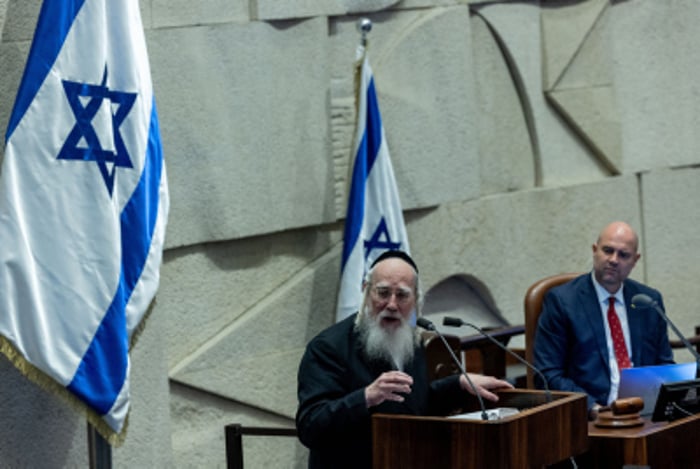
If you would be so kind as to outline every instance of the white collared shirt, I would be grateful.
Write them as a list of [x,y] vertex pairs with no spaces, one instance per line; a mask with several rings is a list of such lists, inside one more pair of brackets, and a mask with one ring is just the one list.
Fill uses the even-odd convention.
[[593,272],[591,275],[597,296],[604,325],[610,370],[611,384],[608,400],[608,405],[617,399],[620,381],[620,373],[614,351],[612,339],[609,324],[607,318],[607,313],[609,306],[609,297],[615,296],[615,309],[619,318],[621,325],[627,350],[631,355],[631,344],[627,312],[624,300],[623,291],[623,284],[616,293],[612,295],[598,283]]

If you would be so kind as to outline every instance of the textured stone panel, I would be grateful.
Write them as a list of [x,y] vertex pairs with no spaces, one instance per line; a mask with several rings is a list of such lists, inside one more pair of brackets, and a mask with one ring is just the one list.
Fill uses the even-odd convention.
[[443,325],[443,318],[447,316],[456,317],[482,328],[502,327],[509,324],[494,307],[494,303],[489,291],[482,286],[473,276],[451,276],[435,285],[428,291],[424,293],[423,315],[432,321],[438,330],[444,334],[470,335],[478,332],[468,328],[461,329]]
[[3,31],[5,26],[5,22],[8,4],[9,4],[9,0],[0,0],[0,38],[4,37],[3,36]]
[[[372,17],[375,24],[369,38],[369,55],[374,74],[380,109],[402,204],[404,209],[436,205],[442,202],[478,196],[478,134],[472,65],[468,8],[460,7],[400,12]],[[333,90],[352,96],[352,69],[349,65],[354,55],[353,51],[359,41],[355,20],[340,19],[331,25],[333,56],[335,60],[332,77],[338,78]]]
[[140,8],[141,18],[144,29],[149,29],[153,27],[152,2],[152,0],[141,0],[139,3]]
[[538,152],[530,138],[527,119],[530,111],[527,107],[529,103],[520,101],[518,89],[521,84],[511,75],[507,61],[498,46],[496,39],[479,16],[474,16],[471,22],[472,26],[474,65],[474,72],[476,79],[478,109],[475,113],[477,117],[479,132],[479,162],[481,195],[487,195],[531,188],[536,185]]
[[[470,3],[464,0],[401,0],[391,9],[402,9],[425,8],[433,7],[452,6]],[[365,2],[370,2],[373,0],[365,0]]]
[[[591,246],[602,228],[611,221],[621,219],[638,228],[641,222],[636,176],[612,178],[596,183],[546,189],[538,189],[510,194],[503,194],[477,200],[445,204],[438,209],[411,220],[409,226],[412,253],[420,267],[424,291],[451,275],[470,275],[477,279],[492,296],[496,310],[512,324],[522,324],[524,320],[522,305],[525,292],[534,281],[554,273],[591,270],[592,264]],[[639,279],[644,277],[643,257],[632,275]]]
[[243,22],[249,19],[249,0],[150,0],[153,20],[152,24],[154,28],[178,26],[233,22]]
[[469,13],[466,7],[437,8],[421,13],[410,26],[395,37],[393,46],[378,53],[375,68],[382,109],[400,191],[404,207],[427,207],[451,200],[471,199],[479,196],[479,160],[477,103],[474,93],[475,88],[471,44]]
[[[249,0],[251,3],[251,13],[252,19],[263,21],[306,18],[310,17],[338,15],[345,13],[346,9],[343,0],[287,0],[283,1],[273,0]],[[385,2],[397,1],[395,0],[383,0],[382,4]]]
[[[584,10],[580,12],[578,8],[568,9],[563,10],[568,19],[562,21],[561,27],[544,32],[542,37],[545,53],[543,57],[544,62],[543,67],[554,67],[551,62],[558,59],[563,59],[564,54],[569,53],[565,64],[554,81],[543,89],[557,89],[562,90],[576,88],[610,86],[613,82],[612,56],[611,52],[612,38],[611,29],[615,27],[612,21],[612,8],[608,6],[608,0],[595,0],[591,2],[584,2],[577,4]],[[568,41],[570,33],[567,28],[580,29],[580,36],[572,49],[568,49],[563,47]],[[551,10],[545,9],[542,13],[541,19],[544,30],[552,20]]]
[[331,99],[331,126],[334,181],[334,192],[335,210],[337,219],[345,218],[347,211],[349,186],[351,178],[353,162],[349,156],[353,150],[355,127],[355,100],[351,98]]
[[544,66],[548,73],[557,72],[558,76],[549,76],[545,91],[553,107],[560,112],[568,124],[590,148],[592,153],[611,174],[620,174],[622,169],[621,127],[612,78],[612,63],[610,55],[609,10],[607,0],[596,0],[581,3],[572,8],[562,9],[545,9],[542,13],[543,32]]
[[[12,366],[3,355],[0,359],[0,378],[4,389],[3,398],[0,402],[0,421],[4,422],[0,444],[0,461],[3,467],[46,467],[47,461],[65,461],[67,466],[78,461],[88,461],[87,436],[85,419],[76,412],[61,398],[50,393],[31,382]],[[36,431],[39,425],[42,431]]]
[[318,16],[361,15],[373,16],[377,12],[389,10],[409,9],[456,5],[461,2],[454,0],[318,0],[249,0],[251,4],[252,18],[259,20],[273,20],[303,18]]
[[[183,366],[197,350],[207,346],[208,342],[221,331],[234,324],[269,295],[273,295],[317,257],[339,241],[339,234],[327,234],[315,229],[308,232],[299,231],[283,233],[267,237],[246,239],[228,243],[209,244],[191,248],[166,251],[161,272],[161,282],[156,309],[168,315],[166,337],[170,369]],[[339,261],[330,275],[333,283],[328,286],[327,294],[334,297],[339,277]],[[282,326],[282,322],[270,323],[268,318],[264,318],[264,326],[277,330]],[[325,311],[329,318],[334,314],[330,311]],[[290,306],[284,306],[281,311],[286,311]]]
[[[175,383],[171,387],[171,412],[173,416],[173,429],[172,442],[178,467],[186,468],[205,467],[226,467],[225,437],[224,426],[236,423],[246,426],[294,427],[294,419],[284,418],[249,407]],[[242,441],[245,467],[258,468],[288,468],[302,469],[307,467],[308,450],[294,437],[243,436]]]
[[173,456],[171,440],[172,424],[171,426],[169,399],[170,395],[167,365],[166,345],[163,332],[166,328],[167,315],[162,311],[153,310],[148,317],[144,328],[130,352],[131,362],[130,374],[131,392],[131,408],[128,424],[127,438],[124,444],[113,451],[113,467],[173,467]]
[[599,180],[607,176],[608,172],[597,160],[590,150],[584,145],[546,101],[543,91],[540,20],[540,9],[536,4],[522,3],[488,4],[479,8],[479,12],[502,39],[506,49],[513,58],[515,67],[524,84],[523,92],[527,94],[527,98],[532,107],[532,124],[540,151],[541,185],[546,186],[555,186],[586,183]]
[[[543,58],[544,78],[543,85],[544,89],[550,89],[556,86],[562,79],[580,51],[582,44],[588,41],[594,26],[603,14],[608,5],[609,0],[590,0],[571,4],[566,8],[542,8],[541,13],[542,34],[544,54]],[[590,77],[594,80],[602,78],[596,73],[610,69],[602,67],[598,67],[590,70]],[[601,52],[596,47],[595,52]]]
[[[645,250],[647,276],[651,285],[660,290],[664,296],[664,303],[669,317],[686,336],[694,335],[694,327],[700,324],[700,293],[697,282],[700,277],[700,253],[697,248],[700,244],[700,211],[697,204],[700,199],[700,168],[685,168],[676,170],[656,170],[642,176],[642,202],[645,227]],[[676,360],[689,361],[691,356],[683,352],[676,352]],[[676,338],[671,330],[671,337]]]
[[5,20],[4,26],[2,30],[2,42],[23,41],[30,41],[33,36],[42,2],[42,0],[8,0],[6,5]]
[[700,30],[697,26],[697,20],[700,16],[700,2],[692,0],[681,0],[668,3],[652,1],[632,2],[616,2],[613,9],[613,42],[614,70],[618,104],[621,109],[625,172],[700,163],[700,131],[700,92],[697,78],[700,74]]
[[263,23],[154,30],[148,35],[154,85],[161,123],[161,131],[170,187],[172,203],[166,242],[169,247],[248,236],[334,221],[332,174],[328,128],[328,73],[324,62],[326,26],[324,18],[290,24],[282,28]]
[[293,418],[297,408],[296,385],[297,368],[306,343],[318,332],[332,323],[334,319],[338,269],[337,261],[340,250],[336,249],[303,269],[246,312],[244,316],[219,332],[182,364],[171,372],[171,377],[177,381],[209,392]]
[[620,174],[623,170],[621,139],[621,125],[615,100],[614,89],[610,86],[590,87],[567,89],[557,89],[547,93],[554,107],[561,113],[584,142],[589,146],[601,165],[613,174]]

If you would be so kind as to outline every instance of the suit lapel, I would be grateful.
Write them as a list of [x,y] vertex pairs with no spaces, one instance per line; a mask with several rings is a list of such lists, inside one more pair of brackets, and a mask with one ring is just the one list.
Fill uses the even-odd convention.
[[642,315],[631,307],[631,298],[638,292],[632,283],[625,281],[624,286],[623,293],[625,304],[630,335],[631,349],[631,359],[633,363],[633,366],[639,366],[641,363],[641,340],[643,328],[643,315]]
[[593,333],[597,345],[596,350],[599,355],[601,360],[604,364],[603,370],[609,378],[610,368],[608,350],[606,340],[605,327],[602,319],[600,307],[598,303],[597,295],[590,276],[587,276],[584,283],[584,287],[579,290],[579,298],[581,310],[586,312],[585,316]]

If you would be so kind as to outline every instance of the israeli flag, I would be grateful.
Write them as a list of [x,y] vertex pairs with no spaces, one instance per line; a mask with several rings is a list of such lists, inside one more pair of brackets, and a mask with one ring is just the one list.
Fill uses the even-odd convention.
[[378,105],[372,71],[363,46],[358,47],[358,58],[361,62],[356,135],[355,140],[355,157],[344,231],[344,240],[341,265],[341,276],[336,319],[339,321],[358,311],[361,302],[363,278],[369,266],[385,250],[399,250],[410,252],[400,201]]
[[123,430],[129,407],[129,351],[131,340],[157,292],[169,202],[167,183],[145,41],[138,0],[44,0],[30,52],[8,127],[0,186],[0,349],[31,379],[56,381],[84,404],[91,423],[105,424],[110,439]]

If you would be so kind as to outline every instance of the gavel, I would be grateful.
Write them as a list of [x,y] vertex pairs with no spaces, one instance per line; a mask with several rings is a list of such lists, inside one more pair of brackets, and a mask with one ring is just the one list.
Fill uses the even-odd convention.
[[618,399],[612,403],[609,407],[601,408],[595,420],[594,424],[599,427],[631,427],[645,424],[639,413],[644,407],[644,403],[642,397],[631,397]]
[[614,416],[615,415],[624,415],[636,413],[642,410],[644,406],[643,398],[639,397],[630,397],[628,398],[623,398],[615,400],[611,405],[610,408]]

